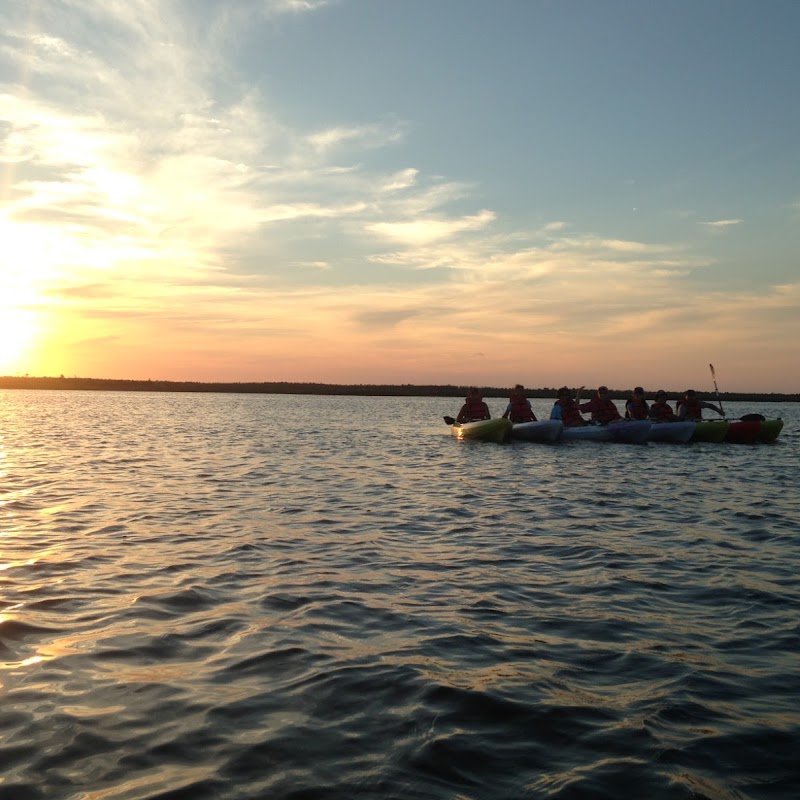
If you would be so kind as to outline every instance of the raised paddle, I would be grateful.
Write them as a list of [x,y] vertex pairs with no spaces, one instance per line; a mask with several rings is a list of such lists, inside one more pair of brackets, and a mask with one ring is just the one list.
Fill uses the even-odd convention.
[[726,416],[724,410],[722,403],[720,398],[715,375],[715,370],[713,364],[709,364],[710,369],[715,388],[717,400],[718,400],[719,407],[722,412],[723,419]]

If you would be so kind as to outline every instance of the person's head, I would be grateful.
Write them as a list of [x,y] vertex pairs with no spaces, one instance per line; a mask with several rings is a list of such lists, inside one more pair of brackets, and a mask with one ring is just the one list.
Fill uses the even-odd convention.
[[633,392],[635,396],[639,397],[643,397],[644,395],[644,390],[642,387],[638,386],[636,387],[635,387]]
[[468,392],[469,396],[479,398],[481,397],[481,393],[479,389],[476,387],[471,387]]
[[513,389],[512,392],[514,394],[524,394],[525,388],[524,390],[524,386],[521,384],[516,384]]
[[559,400],[567,399],[571,399],[572,395],[571,391],[568,387],[565,386],[558,389],[557,398]]
[[607,397],[609,393],[608,388],[608,387],[603,385],[603,386],[598,387],[597,391],[597,395],[600,397]]
[[658,390],[656,393],[655,397],[656,401],[661,402],[665,402],[667,398],[667,394],[665,390]]
[[696,391],[692,389],[687,389],[685,393],[685,397],[688,398],[692,399],[696,398]]

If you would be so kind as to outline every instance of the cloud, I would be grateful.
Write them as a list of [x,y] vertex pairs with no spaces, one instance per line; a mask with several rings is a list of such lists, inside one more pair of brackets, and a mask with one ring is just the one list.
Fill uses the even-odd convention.
[[317,154],[324,155],[335,149],[347,144],[351,145],[355,144],[364,148],[379,148],[400,141],[405,134],[403,126],[396,122],[386,124],[372,123],[359,126],[343,127],[331,127],[311,134],[306,137],[306,141]]
[[308,261],[306,262],[298,262],[298,266],[312,269],[317,270],[327,270],[331,268],[330,263],[325,261]]
[[416,244],[451,238],[459,233],[475,231],[483,228],[495,219],[496,215],[488,210],[484,210],[475,215],[471,215],[460,218],[442,219],[424,219],[400,222],[377,222],[366,225],[366,230],[388,239]]
[[419,172],[417,169],[409,168],[393,174],[387,180],[380,188],[382,192],[391,193],[407,189],[415,185]]
[[265,208],[258,217],[264,222],[275,222],[308,218],[331,218],[354,215],[362,211],[367,207],[364,203],[356,203],[344,206],[324,206],[311,203],[301,204],[282,204]]
[[557,241],[555,245],[558,249],[619,253],[624,254],[657,254],[675,252],[677,246],[658,243],[647,243],[633,240],[605,239],[590,235],[578,237],[574,236],[564,237]]
[[722,230],[739,225],[743,223],[743,219],[721,219],[721,220],[701,222],[698,222],[699,225],[716,230]]
[[414,309],[385,309],[387,310],[366,311],[355,314],[354,319],[361,325],[372,330],[384,328],[393,328],[405,321],[417,316],[420,312]]
[[76,284],[56,285],[51,284],[45,291],[44,294],[58,297],[84,299],[105,299],[111,296],[111,292],[108,285],[104,283],[80,283]]
[[645,243],[637,241],[617,240],[604,239],[599,241],[600,247],[615,252],[640,254],[645,253],[652,254],[656,253],[673,252],[676,248],[671,245]]
[[296,13],[313,12],[331,4],[332,0],[272,0],[265,3],[265,12],[268,13]]

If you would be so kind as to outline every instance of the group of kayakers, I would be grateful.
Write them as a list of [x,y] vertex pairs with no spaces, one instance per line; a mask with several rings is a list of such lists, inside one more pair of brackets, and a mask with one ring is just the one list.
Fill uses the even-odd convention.
[[[667,394],[663,389],[656,392],[652,403],[646,402],[644,388],[636,386],[631,397],[626,401],[624,418],[611,398],[607,386],[599,386],[594,397],[584,403],[580,403],[580,394],[584,387],[580,387],[575,395],[568,387],[560,388],[549,419],[561,420],[566,428],[589,424],[606,424],[623,419],[646,420],[653,422],[664,422],[702,419],[702,409],[709,409],[724,417],[722,409],[712,403],[700,399],[694,389],[688,389],[682,398],[678,399],[674,411],[667,400]],[[509,402],[502,416],[515,424],[536,421],[536,416],[526,395],[524,386],[517,384],[511,391]],[[457,424],[488,419],[492,416],[478,388],[472,387],[456,419]],[[591,423],[584,419],[583,414],[591,414]]]

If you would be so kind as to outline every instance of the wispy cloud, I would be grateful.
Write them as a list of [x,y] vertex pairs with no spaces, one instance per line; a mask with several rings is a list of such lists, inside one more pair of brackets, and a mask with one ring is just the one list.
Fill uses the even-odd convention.
[[312,133],[305,138],[313,150],[322,155],[346,144],[359,146],[361,148],[378,148],[400,141],[405,133],[403,126],[396,121],[384,124],[372,123],[359,126],[343,127],[334,127]]
[[720,220],[700,222],[697,224],[714,230],[722,230],[742,224],[745,221],[741,219],[720,219]]
[[264,6],[266,12],[281,13],[291,12],[294,13],[299,13],[315,11],[331,4],[334,0],[266,0]]
[[354,315],[354,319],[359,323],[365,327],[372,330],[388,328],[394,328],[399,324],[415,317],[420,313],[420,309],[408,308],[403,309],[388,309],[376,311],[367,311],[359,312]]
[[415,186],[419,172],[416,168],[408,168],[391,175],[381,187],[381,191],[387,193],[400,191]]
[[672,253],[679,250],[679,246],[660,243],[650,243],[632,240],[612,239],[605,239],[592,235],[583,236],[565,236],[555,240],[554,247],[558,249],[592,251],[600,253],[605,252],[620,254],[657,254]]
[[259,216],[263,222],[273,222],[311,218],[323,218],[348,217],[363,211],[366,206],[363,202],[339,207],[307,203],[305,204],[299,203],[297,204],[282,204],[268,207],[263,210]]
[[488,210],[484,210],[476,214],[459,218],[439,219],[426,219],[398,222],[377,222],[366,225],[366,229],[380,236],[397,241],[407,242],[413,244],[423,243],[450,238],[460,233],[475,231],[483,228],[495,219],[495,213]]
[[305,262],[298,262],[298,266],[312,269],[317,270],[327,270],[331,268],[330,263],[325,261],[307,261]]

